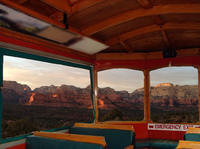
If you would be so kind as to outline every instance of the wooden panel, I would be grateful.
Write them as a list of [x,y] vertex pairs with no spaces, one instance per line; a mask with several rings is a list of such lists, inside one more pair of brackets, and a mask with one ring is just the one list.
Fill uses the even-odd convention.
[[83,29],[82,30],[83,33],[90,35],[100,31],[104,30],[108,28],[127,21],[141,17],[156,15],[172,14],[185,13],[193,14],[194,13],[200,13],[200,4],[176,4],[173,5],[155,6],[152,8],[147,10],[141,9],[127,11],[118,15],[111,17],[101,21],[98,21],[94,24]]
[[[50,6],[45,3],[42,2],[38,0],[28,0],[21,5],[23,6],[30,9],[42,14],[46,16],[52,15],[53,14],[57,12],[58,10],[53,7]],[[15,2],[15,0],[11,0],[14,2]]]
[[127,1],[121,0],[104,0],[103,2],[99,3],[98,4],[83,10],[83,11],[78,12],[73,14],[69,17],[69,21],[72,26],[82,29],[92,25],[96,23],[107,18],[113,17],[111,16],[130,10],[140,8],[139,4],[136,1],[132,0],[125,0]]
[[105,0],[80,0],[80,1],[76,3],[76,4],[72,6],[72,13],[75,13],[82,10],[86,9],[95,5],[104,1]]
[[148,52],[157,51],[161,51],[165,48],[165,44],[162,38],[162,36],[161,32],[154,32],[150,33],[143,35],[132,38],[128,40],[127,41],[128,44],[132,47],[132,51],[137,52]]
[[[123,23],[112,27],[102,31],[94,34],[92,37],[94,37],[98,39],[105,40],[109,40],[111,38],[112,41],[112,38],[117,38],[121,36],[119,35],[122,35],[128,32],[134,31],[134,30],[148,26],[154,25],[154,21],[153,21],[152,17],[141,17],[143,18],[138,18],[134,20],[129,20],[131,21],[125,22]],[[140,32],[139,30],[138,32]]]
[[181,23],[174,23],[176,22],[170,23],[171,22],[167,23],[166,22],[163,26],[162,24],[162,29],[157,25],[153,25],[147,26],[140,28],[127,32],[124,33],[118,36],[116,36],[104,42],[107,43],[105,44],[111,45],[115,44],[119,42],[119,40],[126,40],[130,38],[131,38],[145,34],[157,31],[166,30],[176,29],[176,31],[179,30],[189,30],[187,29],[196,30],[200,30],[200,22],[183,23],[179,22]]
[[198,13],[193,13],[195,14],[172,14],[162,15],[162,20],[165,22],[178,23],[182,24],[180,23],[192,23],[192,22],[196,23],[200,22],[200,18]]
[[175,48],[193,48],[200,47],[200,31],[194,30],[171,30],[167,31],[169,39],[170,39],[171,46]]
[[127,52],[124,48],[120,43],[117,44],[112,46],[100,52],[106,52],[104,53],[109,52]]
[[67,0],[40,0],[50,5],[51,6],[56,7],[54,8],[58,8],[57,9],[62,11],[63,9],[66,13],[67,11],[67,14],[70,14],[71,12],[71,8],[68,3]]
[[147,9],[153,7],[153,5],[152,0],[137,0],[140,5],[144,8]]
[[123,60],[128,60],[126,61],[131,60],[140,60],[142,59],[143,61],[146,55],[145,53],[129,53],[131,54],[123,53],[100,53],[96,55],[96,59],[97,61],[100,60],[120,60],[118,61]]
[[156,5],[160,5],[173,4],[181,4],[179,3],[184,4],[188,4],[188,2],[192,4],[192,3],[196,4],[194,3],[200,3],[200,1],[198,0],[188,0],[190,1],[186,0],[154,0],[154,3],[152,4]]

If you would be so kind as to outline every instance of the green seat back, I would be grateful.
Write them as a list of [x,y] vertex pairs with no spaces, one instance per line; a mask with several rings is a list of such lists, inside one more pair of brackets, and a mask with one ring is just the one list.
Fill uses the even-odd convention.
[[178,141],[165,140],[153,139],[147,139],[143,140],[136,140],[136,146],[135,144],[136,149],[143,148],[148,148],[163,149],[175,149],[177,147],[178,143]]
[[160,148],[165,149],[175,149],[177,147],[178,143],[177,141],[165,140],[161,140],[155,139],[157,140],[151,140],[150,147],[153,148],[157,148],[162,149]]
[[77,142],[65,140],[52,139],[43,137],[35,136],[28,136],[26,140],[26,149],[103,149],[104,147],[98,144],[94,144],[88,143]]
[[124,147],[134,144],[135,138],[135,133],[133,133],[133,131],[124,130],[108,129],[93,128],[77,127],[73,127],[69,129],[69,132],[72,134],[92,135],[97,136],[104,136],[108,149],[124,149]]
[[190,141],[200,141],[200,134],[190,133],[184,135],[184,139]]

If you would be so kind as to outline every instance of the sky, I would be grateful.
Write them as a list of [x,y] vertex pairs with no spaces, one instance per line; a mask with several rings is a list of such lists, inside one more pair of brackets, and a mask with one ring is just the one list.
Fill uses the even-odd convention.
[[[8,56],[4,56],[4,80],[16,81],[20,83],[29,85],[33,89],[42,86],[47,86],[52,85],[59,86],[63,84],[72,85],[82,88],[87,87],[90,83],[89,71],[87,70],[65,66],[56,64],[52,64],[48,63],[25,59],[12,57]],[[131,93],[136,89],[143,87],[143,82],[144,78],[143,76],[143,72],[129,69],[109,69],[111,70],[101,71],[98,74],[98,86],[102,88],[105,87],[109,87],[113,88],[118,91],[125,90]],[[155,70],[150,73],[151,82],[151,86],[154,86],[160,83],[171,83],[181,85],[198,85],[198,73],[196,68],[190,67],[167,67],[161,69]]]

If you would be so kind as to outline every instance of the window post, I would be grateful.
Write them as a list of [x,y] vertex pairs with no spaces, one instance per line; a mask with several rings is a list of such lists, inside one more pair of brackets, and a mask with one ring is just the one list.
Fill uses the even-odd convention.
[[145,70],[143,71],[144,75],[144,120],[148,122],[150,121],[150,79],[149,70]]
[[3,54],[0,53],[0,139],[2,139],[2,118],[3,114],[2,116],[3,112],[2,114],[3,110],[1,109],[3,109],[3,105],[2,104],[3,100],[2,95],[2,90],[1,89],[3,85]]
[[198,66],[198,120],[200,123],[200,66]]
[[98,111],[98,77],[97,73],[98,73],[95,67],[91,69],[91,75],[90,73],[91,77],[91,93],[93,104],[94,113],[93,111],[94,117],[94,123],[97,123],[98,121],[98,114],[99,116]]

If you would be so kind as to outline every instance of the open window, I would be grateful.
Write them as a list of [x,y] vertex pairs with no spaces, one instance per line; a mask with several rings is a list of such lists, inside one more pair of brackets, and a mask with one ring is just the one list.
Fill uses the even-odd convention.
[[165,68],[162,68],[157,70],[151,71],[150,76],[151,74],[151,86],[150,90],[151,106],[151,118],[154,122],[169,123],[188,123],[197,122],[198,120],[198,72],[196,68],[192,67],[169,67]]
[[90,81],[89,70],[78,68],[71,67],[63,65],[50,63],[22,58],[20,58],[9,56],[4,56],[3,75],[3,86],[2,90],[3,100],[3,117],[2,121],[3,133],[3,138],[12,137],[29,133],[36,130],[46,130],[70,126],[75,122],[90,122],[93,120],[92,103],[90,92]]
[[144,90],[143,85],[144,87],[144,81],[143,72],[129,69],[112,69],[110,70],[102,71],[98,73],[98,83],[99,87],[98,94],[98,98],[99,120],[102,121],[116,120],[123,121],[138,121],[143,120],[144,116],[144,110],[143,112],[144,106]]

